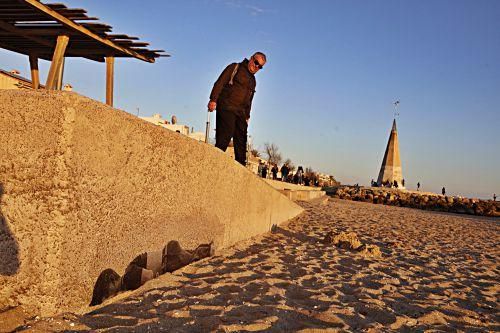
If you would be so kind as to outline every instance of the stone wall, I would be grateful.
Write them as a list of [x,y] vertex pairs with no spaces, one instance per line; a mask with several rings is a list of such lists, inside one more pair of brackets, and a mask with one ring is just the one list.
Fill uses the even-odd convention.
[[377,204],[382,204],[436,211],[496,217],[500,217],[500,202],[494,202],[491,200],[483,200],[439,195],[431,193],[423,193],[385,188],[374,188],[338,187],[327,190],[327,194],[333,197],[348,200],[369,202]]
[[0,151],[0,311],[20,305],[29,311],[45,315],[86,306],[90,300],[94,281],[103,269],[111,268],[122,274],[129,261],[142,252],[159,249],[169,240],[175,239],[188,249],[200,243],[214,240],[217,248],[230,246],[236,242],[270,230],[272,224],[279,224],[299,214],[302,209],[216,148],[146,122],[124,112],[70,92],[24,91],[0,90],[0,131],[2,139]]

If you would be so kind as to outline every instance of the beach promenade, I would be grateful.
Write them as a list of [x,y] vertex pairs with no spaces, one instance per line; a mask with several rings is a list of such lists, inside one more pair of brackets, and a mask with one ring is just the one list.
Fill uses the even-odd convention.
[[[240,242],[210,258],[170,274],[166,274],[149,282],[134,292],[122,293],[99,308],[88,308],[79,313],[62,314],[56,317],[31,320],[25,328],[32,331],[82,330],[123,332],[192,331],[200,332],[217,331],[364,331],[368,332],[441,330],[446,331],[498,331],[499,258],[500,226],[498,219],[433,212],[359,202],[325,198],[311,203],[301,203],[306,211],[275,231]],[[377,258],[323,244],[322,240],[328,231],[354,231],[362,242],[379,246],[383,256]]]

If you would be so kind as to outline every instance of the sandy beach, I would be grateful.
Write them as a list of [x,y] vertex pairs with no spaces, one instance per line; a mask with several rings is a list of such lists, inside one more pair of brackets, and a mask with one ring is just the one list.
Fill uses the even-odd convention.
[[[219,252],[215,256],[153,280],[134,292],[123,293],[96,309],[84,309],[81,313],[65,314],[52,318],[32,319],[24,328],[30,331],[84,330],[114,332],[133,332],[182,331],[188,332],[229,331],[364,331],[368,332],[399,331],[499,331],[499,294],[500,219],[440,213],[333,199],[308,203],[301,203],[306,211],[277,230],[251,239]],[[344,231],[355,232],[363,243],[379,246],[383,256],[377,258],[321,243],[328,230],[337,233]]]

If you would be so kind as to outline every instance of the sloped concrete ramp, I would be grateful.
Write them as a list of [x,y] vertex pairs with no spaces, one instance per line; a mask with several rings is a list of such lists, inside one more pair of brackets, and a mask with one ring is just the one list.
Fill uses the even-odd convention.
[[169,240],[176,239],[188,249],[202,242],[214,240],[217,247],[227,247],[239,241],[270,230],[272,224],[279,224],[299,214],[302,209],[270,186],[215,148],[145,122],[131,115],[74,93],[62,92],[29,92],[0,90],[0,311],[13,307],[21,306],[28,311],[44,315],[79,308],[89,303],[95,279],[102,270],[109,267],[122,274],[129,261],[142,252],[159,249]]

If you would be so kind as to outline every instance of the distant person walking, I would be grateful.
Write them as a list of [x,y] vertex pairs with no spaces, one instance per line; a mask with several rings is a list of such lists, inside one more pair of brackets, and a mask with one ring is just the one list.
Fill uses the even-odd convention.
[[262,178],[267,178],[267,175],[268,169],[266,164],[264,164],[262,168]]
[[259,162],[258,169],[258,174],[261,178],[262,176],[263,163],[261,162]]
[[278,169],[277,165],[275,164],[274,164],[271,170],[273,176],[273,180],[277,180],[277,174],[279,170]]
[[288,175],[289,171],[289,169],[287,165],[285,164],[284,163],[280,170],[281,171],[282,181],[286,182],[287,180]]
[[446,193],[445,187],[443,187],[442,190],[442,195],[444,196]]
[[303,180],[303,176],[304,172],[302,166],[299,166],[297,170],[297,174],[296,172],[297,178],[297,182],[300,186],[302,184]]
[[420,187],[420,182],[418,182],[417,185],[417,191],[419,191]]
[[405,179],[402,179],[402,187],[406,186],[405,185]]
[[494,195],[493,193],[493,201],[496,201],[496,197],[497,198],[495,193]]
[[241,63],[233,63],[227,66],[216,81],[211,92],[208,107],[209,113],[217,109],[216,118],[216,147],[225,152],[232,137],[233,138],[235,158],[241,165],[246,165],[246,151],[247,131],[251,108],[256,86],[255,74],[266,64],[266,56],[260,52],[256,52],[251,56],[249,60],[245,58]]

